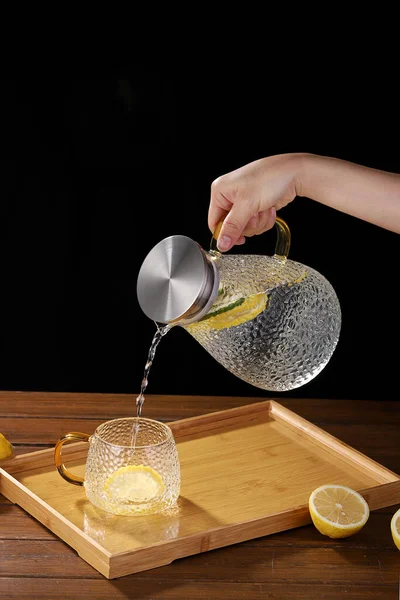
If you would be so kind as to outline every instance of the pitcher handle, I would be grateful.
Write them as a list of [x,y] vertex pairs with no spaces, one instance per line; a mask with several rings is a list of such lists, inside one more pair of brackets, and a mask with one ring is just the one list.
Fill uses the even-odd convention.
[[[274,257],[282,260],[286,260],[288,256],[290,248],[291,242],[291,233],[289,228],[286,222],[282,218],[277,216],[276,218],[275,225],[277,233],[277,238],[276,242],[275,247]],[[217,243],[218,237],[223,223],[222,219],[218,224],[214,232],[212,237],[210,246],[210,250],[214,252],[219,252],[217,247]]]
[[69,483],[80,486],[83,486],[84,482],[84,478],[75,475],[68,470],[63,463],[61,451],[63,446],[66,442],[75,441],[84,441],[89,442],[91,436],[89,434],[78,432],[70,432],[61,437],[56,444],[54,454],[54,459],[55,465],[60,475]]

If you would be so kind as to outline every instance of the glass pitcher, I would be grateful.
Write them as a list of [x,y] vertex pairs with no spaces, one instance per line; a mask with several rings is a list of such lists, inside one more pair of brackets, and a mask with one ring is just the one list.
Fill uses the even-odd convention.
[[196,340],[223,366],[234,375],[254,386],[265,390],[282,392],[300,387],[316,377],[330,360],[338,342],[341,326],[341,311],[339,301],[334,289],[324,276],[312,268],[288,259],[291,239],[289,227],[283,219],[276,217],[277,238],[274,255],[223,254],[218,251],[216,242],[222,222],[212,237],[210,250],[204,251],[195,241],[185,236],[172,236],[161,241],[146,257],[139,272],[137,287],[138,301],[145,314],[157,323],[171,326],[180,325]]

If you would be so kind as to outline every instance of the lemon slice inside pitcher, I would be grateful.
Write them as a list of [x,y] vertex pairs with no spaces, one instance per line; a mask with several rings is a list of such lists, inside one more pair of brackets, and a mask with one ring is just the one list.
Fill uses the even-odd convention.
[[193,329],[198,330],[202,329],[209,330],[220,330],[239,325],[251,320],[260,314],[266,307],[268,300],[268,295],[264,293],[259,293],[245,298],[241,298],[227,305],[218,308],[214,311],[208,314],[199,321],[188,325],[187,330]]
[[111,499],[115,501],[138,503],[146,503],[152,501],[163,492],[165,488],[163,480],[160,474],[155,470],[150,467],[142,465],[130,466],[121,467],[114,472],[106,481],[104,485],[104,489]]

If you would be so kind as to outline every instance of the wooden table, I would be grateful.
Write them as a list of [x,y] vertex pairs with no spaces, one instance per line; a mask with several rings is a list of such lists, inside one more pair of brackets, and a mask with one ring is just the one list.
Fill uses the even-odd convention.
[[[178,560],[167,566],[108,581],[82,559],[68,546],[21,509],[0,496],[0,599],[47,600],[84,598],[88,600],[151,599],[180,600],[203,599],[297,599],[399,599],[400,553],[394,545],[390,533],[390,518],[400,505],[372,512],[366,527],[355,536],[342,540],[332,540],[324,537],[311,525]],[[135,415],[135,397],[130,395],[11,392],[0,392],[0,429],[16,447],[18,454],[53,446],[60,435],[73,430],[92,432],[99,423],[111,418]],[[400,403],[392,402],[276,398],[277,401],[397,473],[400,469]],[[147,395],[143,416],[169,421],[266,400],[266,397],[210,397],[158,396]]]

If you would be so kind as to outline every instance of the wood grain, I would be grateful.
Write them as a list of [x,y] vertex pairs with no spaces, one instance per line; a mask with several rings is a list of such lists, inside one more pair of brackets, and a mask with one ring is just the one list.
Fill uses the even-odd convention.
[[[18,506],[10,503],[6,498],[0,509],[0,540],[18,540],[31,539],[36,541],[45,540],[58,540],[57,536]],[[370,516],[367,527],[354,536],[346,540],[346,548],[394,549],[393,543],[390,532],[390,520],[395,511],[400,508],[400,504],[380,509],[374,511]],[[342,542],[322,536],[312,527],[300,527],[263,537],[255,538],[246,542],[247,547],[255,547],[271,545],[275,547],[288,546],[301,548],[306,547],[341,547]]]
[[[331,585],[313,581],[302,584],[276,582],[250,583],[240,581],[224,582],[206,580],[206,573],[202,581],[167,582],[163,580],[143,581],[134,581],[126,578],[117,582],[106,582],[107,588],[104,582],[81,579],[76,580],[57,578],[57,585],[53,580],[44,578],[0,579],[0,596],[6,600],[71,600],[81,598],[88,600],[122,600],[130,599],[151,600],[217,600],[222,598],[226,600],[308,600],[312,598],[327,600],[343,600],[349,598],[353,600],[398,600],[398,592],[393,584],[387,584],[381,581],[368,585],[337,584]],[[319,574],[323,581],[323,573]]]
[[[5,563],[8,570],[0,575],[0,598],[7,600],[67,600],[81,598],[88,600],[164,599],[169,600],[221,599],[236,600],[240,599],[305,600],[362,599],[399,600],[400,555],[392,541],[389,528],[391,516],[400,504],[373,511],[365,528],[355,536],[344,540],[331,540],[319,534],[312,525],[297,528],[175,561],[167,566],[111,580],[102,577],[65,544],[24,511],[0,495],[0,540],[6,544],[0,547],[0,563]],[[73,430],[86,421],[86,432],[90,425],[110,418],[132,414],[133,395],[125,395],[0,392],[0,431],[9,431],[8,421],[12,417],[17,454],[52,446],[57,435],[44,423],[49,419],[70,422]],[[397,473],[400,469],[400,448],[398,433],[400,414],[397,402],[275,398],[278,402]],[[146,397],[145,414],[166,421],[177,420],[266,400],[268,398],[196,397],[150,396]],[[90,571],[85,574],[73,568],[78,562]],[[23,546],[15,546],[15,542],[34,544],[32,550]],[[29,560],[28,571],[24,571],[24,556]]]
[[[308,498],[312,490],[328,480],[346,485],[363,492],[372,510],[400,502],[400,480],[398,476],[274,401],[265,401],[189,418],[171,423],[180,456],[182,483],[178,514],[165,517],[136,519],[104,518],[86,499],[83,489],[65,483],[54,468],[53,450],[44,450],[5,461],[1,470],[0,489],[6,497],[19,504],[74,548],[86,560],[109,579],[154,568],[183,557],[299,526],[309,523]],[[78,475],[83,476],[87,445],[80,443],[67,446],[65,459],[75,460]]]
[[[243,397],[227,396],[193,396],[157,395],[147,394],[142,414],[148,417],[171,421],[247,405],[268,400],[274,400],[321,427],[326,424],[345,425],[359,424],[376,426],[383,425],[400,426],[400,416],[397,401],[324,399],[291,398],[270,396],[264,393],[264,395]],[[0,391],[0,417],[55,417],[62,419],[71,417],[81,419],[88,417],[102,420],[127,416],[135,416],[136,412],[135,404],[136,394],[102,394],[76,393]]]
[[[275,582],[311,583],[315,578],[314,572],[324,573],[323,579],[328,584],[347,584],[351,582],[354,569],[358,571],[369,568],[363,580],[364,585],[375,583],[379,580],[392,585],[397,583],[398,556],[390,550],[383,552],[378,562],[374,550],[343,548],[328,548],[316,559],[314,548],[305,547],[301,549],[267,546],[253,547],[246,543],[233,545],[228,554],[225,548],[215,552],[207,562],[207,579],[228,582],[245,580],[249,583],[262,583],[269,580],[272,574]],[[95,579],[103,579],[101,575],[78,556],[71,548],[59,542],[8,541],[0,541],[0,577],[21,576],[34,577],[37,573],[38,560],[44,566],[40,575],[50,577],[62,577],[65,572],[70,572],[75,577]],[[204,573],[204,555],[186,557],[186,577],[193,581],[200,581]],[[151,572],[147,571],[140,573],[142,580],[149,580],[162,574],[164,581],[178,581],[182,578],[180,568],[174,568],[175,563],[167,568],[161,567]],[[136,576],[139,581],[139,572]]]

